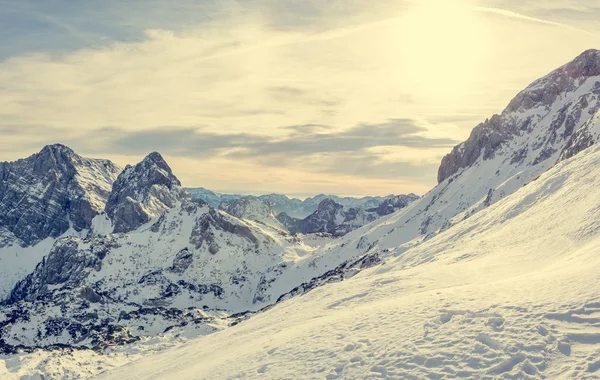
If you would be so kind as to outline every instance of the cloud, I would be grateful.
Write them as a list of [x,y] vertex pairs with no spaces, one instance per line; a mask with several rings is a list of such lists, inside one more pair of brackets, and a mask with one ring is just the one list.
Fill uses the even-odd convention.
[[316,133],[314,129],[307,128],[301,129],[302,133],[297,133],[291,138],[259,143],[248,143],[243,146],[244,149],[233,152],[232,156],[243,157],[269,157],[275,155],[284,160],[290,157],[302,157],[307,155],[346,152],[359,152],[369,148],[381,146],[400,146],[422,148],[449,147],[457,144],[457,140],[445,138],[433,138],[420,135],[427,130],[417,124],[411,119],[392,119],[387,122],[378,124],[363,124],[346,130],[334,132]]
[[0,32],[9,37],[0,48],[0,159],[17,159],[40,149],[43,144],[62,142],[82,153],[131,163],[155,149],[172,158],[188,183],[221,189],[287,191],[303,187],[303,192],[326,190],[342,193],[351,182],[355,191],[395,193],[412,185],[424,190],[435,183],[435,169],[440,156],[458,141],[464,139],[478,122],[501,110],[515,94],[532,81],[597,43],[598,39],[555,24],[521,18],[523,14],[536,19],[570,23],[564,18],[546,17],[537,2],[491,1],[480,5],[498,9],[482,12],[446,5],[435,13],[435,7],[420,7],[425,2],[348,0],[343,2],[315,0],[181,0],[176,7],[163,0],[84,2],[57,0],[49,2],[0,0]]
[[[325,154],[348,153],[358,154],[375,147],[390,146],[413,148],[440,148],[449,149],[458,143],[456,139],[426,137],[421,134],[427,130],[411,119],[392,119],[385,123],[373,124],[364,124],[345,130],[335,131],[329,126],[313,124],[289,126],[280,128],[291,131],[286,137],[276,137],[247,133],[215,133],[204,129],[164,127],[149,130],[129,131],[118,128],[103,128],[77,138],[76,144],[85,146],[87,141],[94,142],[95,150],[116,153],[128,152],[139,154],[152,150],[157,150],[173,156],[204,158],[217,155],[225,157],[251,159],[255,159],[278,166],[287,164],[291,160],[313,155]],[[103,135],[105,140],[103,144],[96,143]],[[273,161],[274,155],[278,159]]]
[[247,133],[215,133],[202,128],[187,128],[163,127],[150,130],[132,131],[116,127],[107,127],[75,134],[62,129],[32,126],[19,130],[14,127],[0,127],[0,134],[27,136],[31,139],[27,146],[38,150],[42,144],[36,137],[49,132],[55,136],[61,136],[58,141],[45,141],[44,143],[62,142],[85,154],[100,157],[125,154],[140,157],[155,149],[168,156],[186,159],[205,160],[220,159],[235,162],[253,162],[264,169],[293,167],[302,168],[305,172],[353,175],[365,178],[393,178],[405,176],[423,179],[435,170],[442,152],[446,152],[459,141],[453,139],[425,137],[421,134],[427,130],[411,119],[393,119],[383,123],[363,124],[348,129],[335,131],[331,126],[312,124],[280,127],[289,133],[284,137],[276,137]]
[[536,23],[559,27],[568,29],[587,34],[593,35],[595,34],[587,30],[564,23],[531,16],[526,15],[512,11],[504,9],[488,7],[476,7],[473,9],[479,12],[495,14],[519,20]]

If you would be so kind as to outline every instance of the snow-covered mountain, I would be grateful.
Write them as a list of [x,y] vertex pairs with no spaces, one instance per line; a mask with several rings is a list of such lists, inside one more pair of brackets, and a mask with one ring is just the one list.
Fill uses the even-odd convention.
[[[595,140],[598,129],[598,114],[600,106],[600,50],[588,50],[572,61],[533,83],[515,97],[500,115],[495,115],[475,128],[468,139],[453,149],[451,153],[444,157],[439,169],[439,184],[425,195],[402,210],[345,236],[334,254],[357,256],[365,253],[365,248],[383,250],[402,248],[406,250],[457,224],[514,192],[538,177],[563,158],[572,156]],[[351,254],[348,247],[356,247]]]
[[367,269],[348,280],[323,286],[301,297],[292,298],[231,328],[177,346],[99,375],[97,380],[162,379],[270,379],[293,378],[357,379],[368,378],[413,379],[441,378],[508,379],[597,379],[600,369],[600,282],[597,277],[600,270],[600,198],[595,190],[600,186],[600,147],[595,146],[557,165],[526,186],[411,250],[396,249],[390,252],[385,264]]
[[33,270],[38,262],[49,252],[55,240],[60,236],[78,234],[84,234],[91,228],[94,218],[103,212],[113,183],[122,169],[108,160],[83,158],[64,145],[57,144],[44,147],[41,151],[27,158],[12,162],[0,162],[0,299],[6,297],[15,283]]
[[107,215],[114,225],[114,232],[127,232],[132,231],[168,210],[174,207],[179,203],[189,198],[189,194],[181,187],[181,183],[173,174],[170,168],[159,153],[154,152],[145,157],[143,161],[134,166],[127,166],[114,182],[112,190],[106,204],[105,210]]
[[198,199],[203,201],[216,208],[217,208],[224,202],[231,203],[246,196],[238,194],[226,194],[215,192],[201,187],[199,188],[187,188],[188,191],[193,199]]
[[122,169],[108,160],[82,158],[66,146],[57,144],[44,147],[40,152],[27,158],[12,162],[0,162],[0,247],[12,244],[27,246],[35,244],[49,237],[58,237],[71,228],[78,231],[90,228],[92,219],[103,211],[113,183]]
[[323,199],[319,204],[315,212],[303,219],[299,219],[291,217],[285,213],[277,214],[277,218],[291,233],[300,233],[304,234],[317,233],[327,233],[337,236],[342,236],[352,231],[372,222],[378,218],[392,213],[401,209],[407,206],[418,198],[415,194],[395,196],[386,200],[376,207],[367,209],[359,208],[346,207],[329,198]]
[[320,268],[310,263],[312,252],[316,249],[315,238],[308,244],[289,234],[274,217],[269,205],[259,200],[240,199],[229,207],[230,214],[199,201],[191,199],[169,167],[158,153],[151,153],[140,164],[126,167],[116,180],[107,199],[104,213],[96,216],[87,234],[63,236],[45,247],[48,251],[30,274],[16,284],[0,309],[0,349],[10,352],[20,347],[46,347],[57,345],[96,348],[110,344],[132,342],[143,336],[158,335],[171,327],[192,324],[210,333],[212,326],[225,325],[236,320],[234,314],[260,309],[273,303],[284,293],[319,274]]
[[361,208],[365,210],[378,207],[383,203],[392,199],[398,198],[415,199],[419,197],[414,194],[402,195],[390,195],[382,197],[374,196],[370,196],[359,198],[322,194],[302,200],[295,198],[290,198],[283,194],[272,193],[258,196],[234,194],[226,194],[218,193],[202,188],[188,188],[192,198],[202,200],[214,207],[218,207],[223,203],[230,204],[242,198],[251,199],[259,199],[269,204],[276,215],[283,213],[291,217],[298,219],[303,219],[316,211],[320,203],[326,199],[331,199],[336,203],[348,208]]

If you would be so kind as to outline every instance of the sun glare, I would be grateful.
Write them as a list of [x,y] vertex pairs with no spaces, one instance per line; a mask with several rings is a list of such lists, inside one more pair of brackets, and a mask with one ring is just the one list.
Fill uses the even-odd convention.
[[486,48],[486,27],[468,3],[448,0],[431,0],[414,3],[414,7],[400,20],[403,45],[400,49],[402,66],[407,73],[409,83],[414,91],[428,97],[438,96],[442,97],[466,95],[479,75]]

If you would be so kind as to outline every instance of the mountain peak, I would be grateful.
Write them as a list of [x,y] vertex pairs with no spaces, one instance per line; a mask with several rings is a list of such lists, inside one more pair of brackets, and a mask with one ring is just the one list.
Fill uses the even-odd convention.
[[153,217],[157,216],[174,207],[179,202],[187,199],[188,195],[181,187],[181,183],[173,173],[170,167],[159,153],[153,152],[144,158],[141,162],[134,166],[129,166],[122,172],[114,183],[112,191],[108,199],[105,210],[114,223],[114,232],[129,232],[147,222]]
[[323,210],[325,209],[341,207],[342,205],[339,204],[330,198],[325,198],[320,202],[318,206],[318,210]]
[[[600,107],[600,50],[591,49],[584,52],[570,62],[535,81],[513,98],[501,115],[494,115],[489,119],[475,127],[467,140],[454,148],[451,153],[443,158],[438,173],[438,183],[442,182],[462,169],[470,167],[480,160],[490,160],[505,150],[511,166],[525,164],[534,166],[556,156],[568,140],[590,116],[596,113]],[[507,142],[515,139],[519,140],[520,148],[514,151],[506,147]]]
[[563,67],[564,71],[572,78],[585,78],[600,75],[600,50],[594,49],[590,49],[585,51],[573,60],[564,66]]
[[157,152],[151,152],[145,157],[143,161],[146,162],[150,162],[155,164],[161,168],[161,169],[165,170],[170,173],[172,173],[172,171],[170,167],[165,160],[161,154]]
[[70,228],[79,231],[90,228],[92,219],[104,209],[111,187],[121,168],[107,160],[90,159],[79,156],[70,148],[60,143],[46,146],[37,153],[27,158],[8,163],[0,163],[0,170],[0,209],[5,211],[0,214],[0,225],[15,235],[20,241],[20,245],[32,245],[48,237],[58,237]]
[[54,144],[45,145],[39,153],[41,154],[48,153],[58,154],[61,153],[65,153],[71,155],[76,155],[76,153],[69,147],[65,145],[58,143]]

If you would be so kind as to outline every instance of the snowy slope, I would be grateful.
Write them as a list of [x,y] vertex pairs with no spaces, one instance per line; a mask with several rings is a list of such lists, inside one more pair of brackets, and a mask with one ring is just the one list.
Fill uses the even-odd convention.
[[236,326],[101,375],[98,379],[124,379],[317,378],[459,378],[597,378],[600,370],[600,254],[600,197],[596,191],[600,184],[600,147],[593,147],[558,165],[512,195],[413,249],[392,251],[386,263],[365,271],[346,281],[321,287],[301,297],[292,298]]

